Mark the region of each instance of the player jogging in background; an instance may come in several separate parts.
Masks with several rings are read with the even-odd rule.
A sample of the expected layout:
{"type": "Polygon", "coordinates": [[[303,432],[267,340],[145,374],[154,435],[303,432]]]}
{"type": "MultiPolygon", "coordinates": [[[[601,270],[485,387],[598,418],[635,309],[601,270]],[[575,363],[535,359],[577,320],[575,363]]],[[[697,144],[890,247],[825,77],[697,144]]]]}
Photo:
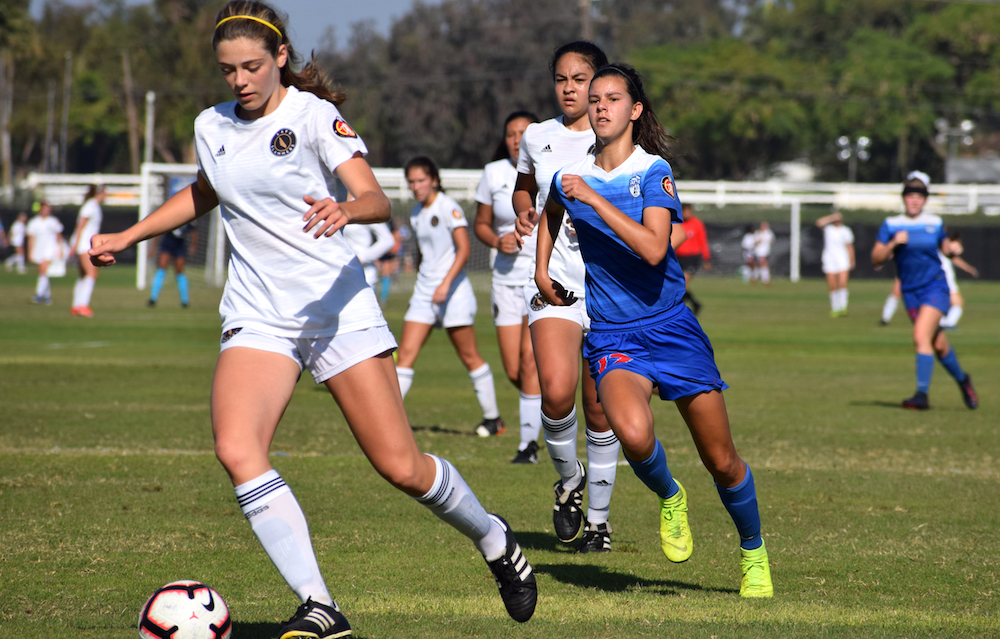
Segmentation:
{"type": "Polygon", "coordinates": [[[830,315],[833,319],[848,315],[848,286],[849,274],[856,266],[853,231],[843,223],[843,215],[836,211],[820,218],[816,222],[816,226],[824,231],[824,246],[822,254],[822,269],[827,279],[831,309],[830,315]]]}
{"type": "Polygon", "coordinates": [[[37,265],[38,271],[35,294],[31,301],[36,304],[52,305],[51,288],[48,273],[52,261],[62,257],[63,232],[63,225],[52,213],[51,207],[47,201],[40,200],[38,210],[38,214],[29,221],[26,226],[26,233],[28,249],[27,253],[31,262],[37,265]]]}
{"type": "MultiPolygon", "coordinates": [[[[959,268],[975,278],[979,278],[979,270],[956,254],[950,258],[939,252],[942,266],[950,292],[950,302],[951,306],[947,314],[941,319],[940,326],[946,330],[954,330],[964,311],[964,300],[957,282],[955,267],[959,268]]],[[[948,238],[954,242],[961,242],[961,237],[959,231],[948,231],[948,238]]]]}
{"type": "Polygon", "coordinates": [[[680,223],[681,207],[670,165],[664,159],[670,139],[656,118],[637,73],[629,65],[615,64],[596,71],[589,90],[589,117],[597,137],[597,153],[562,168],[555,176],[537,231],[536,283],[548,302],[556,307],[581,305],[575,294],[556,280],[548,267],[564,213],[568,213],[578,232],[581,253],[586,264],[586,309],[592,320],[585,342],[585,353],[604,411],[637,477],[660,498],[660,547],[670,562],[685,562],[694,551],[685,490],[668,469],[664,449],[656,436],[649,403],[655,387],[663,400],[674,401],[689,429],[703,463],[713,477],[723,503],[735,523],[740,539],[742,576],[740,590],[741,597],[773,597],[768,557],[763,540],[752,473],[734,447],[722,392],[727,386],[720,377],[709,340],[683,300],[685,279],[670,243],[671,230],[680,223]]]}
{"type": "Polygon", "coordinates": [[[78,215],[77,224],[71,240],[72,255],[78,255],[79,276],[74,288],[71,312],[72,316],[93,317],[93,312],[90,307],[90,300],[98,275],[98,268],[91,263],[87,254],[90,248],[92,237],[99,233],[103,215],[101,205],[106,198],[107,192],[105,186],[91,185],[88,189],[78,215]]]}
{"type": "Polygon", "coordinates": [[[532,615],[536,600],[535,577],[504,519],[487,514],[455,468],[446,460],[419,452],[405,412],[391,357],[395,343],[359,262],[339,231],[345,224],[385,222],[391,207],[365,160],[366,147],[336,109],[344,96],[330,91],[312,61],[297,73],[291,70],[297,58],[287,38],[285,20],[263,3],[239,1],[226,4],[217,15],[213,44],[220,70],[236,100],[204,110],[194,125],[199,172],[196,183],[181,190],[157,210],[125,232],[95,236],[90,254],[98,265],[114,264],[114,255],[144,240],[182,226],[218,206],[232,251],[220,312],[223,320],[220,353],[212,389],[212,421],[216,453],[231,478],[240,507],[269,558],[303,604],[278,632],[279,639],[345,637],[353,631],[331,596],[316,560],[304,512],[287,484],[269,462],[268,448],[304,367],[331,392],[366,457],[387,481],[425,506],[472,541],[488,562],[510,616],[524,622],[532,615]],[[332,174],[341,180],[354,199],[340,203],[332,199],[327,179],[332,174]]]}
{"type": "Polygon", "coordinates": [[[345,238],[358,257],[363,267],[367,283],[374,289],[379,284],[379,272],[375,261],[394,248],[395,240],[387,222],[367,225],[347,225],[341,230],[345,238]]]}
{"type": "Polygon", "coordinates": [[[25,259],[25,249],[26,225],[28,218],[27,213],[21,212],[17,216],[10,229],[9,236],[10,245],[14,248],[14,253],[5,260],[5,269],[9,272],[16,269],[17,274],[26,274],[25,259]]]}
{"type": "Polygon", "coordinates": [[[938,250],[946,256],[954,256],[962,253],[961,243],[947,238],[941,217],[922,212],[929,193],[930,178],[924,172],[914,171],[908,175],[903,187],[904,214],[888,218],[883,223],[877,235],[871,258],[874,266],[879,267],[891,258],[895,259],[904,303],[913,325],[913,337],[916,353],[916,394],[902,402],[903,407],[918,410],[930,409],[928,393],[934,367],[935,356],[959,385],[966,407],[974,410],[978,405],[978,399],[969,375],[960,367],[957,357],[940,325],[940,321],[950,308],[950,293],[938,250]]]}
{"type": "Polygon", "coordinates": [[[477,309],[475,294],[464,269],[471,251],[465,215],[459,204],[442,192],[438,168],[430,158],[419,156],[407,161],[404,171],[410,189],[417,203],[411,211],[410,223],[417,241],[420,258],[416,284],[404,317],[396,370],[404,400],[413,383],[415,361],[434,327],[443,327],[468,372],[484,418],[474,430],[481,437],[498,436],[506,430],[499,413],[492,369],[479,353],[476,341],[474,322],[477,309]]]}
{"type": "Polygon", "coordinates": [[[704,223],[694,215],[693,204],[682,204],[683,220],[680,225],[687,238],[679,245],[675,244],[677,259],[684,273],[686,291],[684,297],[684,302],[690,305],[692,312],[697,316],[702,306],[690,289],[691,281],[698,270],[704,265],[706,271],[711,271],[711,253],[704,223]]]}
{"type": "Polygon", "coordinates": [[[538,119],[535,115],[526,111],[515,111],[506,118],[503,129],[503,138],[494,155],[495,160],[486,165],[476,193],[477,208],[474,231],[478,239],[491,249],[492,280],[491,306],[500,352],[508,379],[519,391],[519,412],[520,442],[512,464],[538,464],[538,440],[541,430],[541,397],[523,293],[524,285],[532,275],[534,260],[534,244],[519,249],[514,231],[515,214],[511,199],[517,176],[516,164],[524,130],[538,119]]]}
{"type": "MultiPolygon", "coordinates": [[[[553,306],[540,293],[530,277],[523,288],[542,399],[542,423],[547,451],[559,478],[554,484],[555,502],[552,515],[555,534],[564,544],[574,541],[585,527],[584,536],[576,548],[581,552],[602,552],[611,550],[610,503],[616,476],[620,446],[604,415],[592,379],[584,376],[582,394],[589,472],[577,458],[578,420],[576,406],[583,339],[590,321],[582,304],[572,307],[553,306]],[[584,488],[588,488],[588,507],[585,519],[582,504],[584,488]]],[[[587,156],[596,142],[587,115],[587,89],[595,71],[608,63],[605,53],[593,43],[580,41],[557,47],[549,65],[562,116],[528,126],[521,141],[517,167],[518,173],[512,201],[520,222],[534,223],[547,198],[553,174],[561,167],[587,156]]],[[[583,299],[585,272],[574,227],[565,217],[557,235],[550,268],[564,286],[583,299]]]]}
{"type": "Polygon", "coordinates": [[[752,282],[761,281],[764,285],[769,286],[771,282],[769,263],[769,259],[775,238],[774,234],[771,230],[768,222],[765,221],[760,223],[759,229],[753,233],[754,243],[753,252],[754,262],[752,282]]]}
{"type": "Polygon", "coordinates": [[[190,302],[189,283],[185,272],[187,256],[194,253],[198,243],[197,222],[193,221],[162,235],[158,245],[157,262],[157,269],[154,276],[149,299],[146,304],[150,307],[154,307],[157,303],[165,281],[168,266],[172,263],[180,301],[183,308],[188,308],[190,302]]]}

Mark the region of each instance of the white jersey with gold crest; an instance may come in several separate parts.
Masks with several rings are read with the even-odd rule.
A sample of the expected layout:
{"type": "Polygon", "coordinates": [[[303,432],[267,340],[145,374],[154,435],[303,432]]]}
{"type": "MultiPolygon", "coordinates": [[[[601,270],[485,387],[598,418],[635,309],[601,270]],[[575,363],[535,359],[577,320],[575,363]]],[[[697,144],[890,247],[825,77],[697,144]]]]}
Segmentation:
{"type": "MultiPolygon", "coordinates": [[[[525,131],[520,144],[517,170],[521,174],[534,175],[538,190],[536,209],[540,214],[545,205],[553,177],[560,168],[583,159],[595,146],[596,136],[592,130],[572,131],[563,125],[563,116],[542,122],[530,124],[525,131]]],[[[564,215],[558,236],[555,240],[549,264],[549,272],[552,278],[576,294],[578,298],[584,298],[585,278],[585,269],[576,234],[568,215],[564,215]]]]}
{"type": "Polygon", "coordinates": [[[361,263],[341,233],[317,239],[304,231],[305,195],[318,199],[333,197],[332,176],[339,165],[367,149],[333,104],[291,86],[274,112],[251,122],[236,117],[236,101],[206,109],[195,121],[195,141],[199,168],[218,195],[224,226],[232,248],[229,276],[220,306],[224,330],[253,326],[270,334],[288,337],[324,337],[385,324],[374,293],[366,283],[361,263]]]}
{"type": "MultiPolygon", "coordinates": [[[[439,192],[430,206],[426,207],[419,203],[411,210],[410,223],[420,251],[420,263],[414,292],[430,296],[441,283],[454,263],[456,256],[453,232],[456,228],[468,226],[463,210],[455,201],[443,193],[439,192]]],[[[465,278],[465,269],[455,279],[455,283],[465,278]]]]}

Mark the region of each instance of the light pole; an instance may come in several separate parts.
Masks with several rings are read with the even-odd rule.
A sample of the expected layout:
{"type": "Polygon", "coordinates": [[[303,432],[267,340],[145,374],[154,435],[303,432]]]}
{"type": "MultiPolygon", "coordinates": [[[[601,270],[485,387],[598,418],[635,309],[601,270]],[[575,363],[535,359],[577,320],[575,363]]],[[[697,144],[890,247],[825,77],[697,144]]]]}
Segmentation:
{"type": "Polygon", "coordinates": [[[872,141],[866,136],[860,136],[853,143],[848,136],[840,136],[836,142],[839,149],[837,156],[839,160],[848,162],[848,181],[852,183],[856,182],[856,178],[857,160],[866,161],[871,157],[868,151],[872,141]]]}
{"type": "Polygon", "coordinates": [[[960,139],[964,145],[969,146],[973,144],[972,134],[976,127],[975,123],[967,119],[962,121],[958,126],[952,127],[946,118],[941,117],[935,121],[935,127],[938,131],[936,138],[937,142],[942,145],[947,143],[948,147],[948,158],[954,158],[957,154],[957,145],[960,139]]]}

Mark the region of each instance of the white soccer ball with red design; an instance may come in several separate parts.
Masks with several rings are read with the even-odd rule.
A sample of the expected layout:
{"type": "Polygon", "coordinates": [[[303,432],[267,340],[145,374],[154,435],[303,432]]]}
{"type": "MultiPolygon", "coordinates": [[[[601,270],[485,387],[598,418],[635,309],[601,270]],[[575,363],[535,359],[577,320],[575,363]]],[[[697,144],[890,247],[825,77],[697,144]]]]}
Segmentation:
{"type": "Polygon", "coordinates": [[[157,590],[144,605],[139,620],[139,634],[142,639],[230,639],[232,624],[228,608],[222,597],[214,590],[201,582],[184,580],[172,582],[157,590]]]}

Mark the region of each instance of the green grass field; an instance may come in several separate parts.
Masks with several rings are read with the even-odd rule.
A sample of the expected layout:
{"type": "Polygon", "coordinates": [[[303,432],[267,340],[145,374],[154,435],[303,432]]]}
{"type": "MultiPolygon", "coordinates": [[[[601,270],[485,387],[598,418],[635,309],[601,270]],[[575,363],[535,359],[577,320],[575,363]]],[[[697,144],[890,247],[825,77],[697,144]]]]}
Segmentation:
{"type": "MultiPolygon", "coordinates": [[[[654,401],[657,428],[673,472],[689,489],[695,553],[686,564],[672,565],[659,553],[656,500],[625,466],[621,466],[612,503],[614,553],[578,556],[557,542],[551,528],[553,470],[546,456],[534,468],[508,464],[517,444],[516,426],[490,441],[471,436],[479,415],[470,382],[443,334],[434,334],[421,356],[407,406],[421,448],[448,458],[458,467],[488,510],[500,512],[511,522],[536,571],[540,596],[535,618],[521,626],[507,618],[487,568],[470,543],[378,477],[355,445],[335,403],[305,375],[277,433],[272,462],[295,490],[308,516],[321,568],[359,637],[364,638],[844,637],[1000,637],[1000,333],[1000,284],[965,283],[966,315],[951,339],[980,391],[982,408],[968,412],[953,381],[940,366],[935,371],[929,412],[915,414],[897,407],[914,389],[913,357],[907,319],[901,311],[889,328],[876,325],[889,280],[852,282],[850,317],[830,320],[824,283],[815,280],[752,288],[730,279],[698,278],[695,289],[705,304],[701,320],[715,347],[737,445],[754,470],[776,592],[772,601],[740,601],[738,537],[673,405],[654,401]]],[[[228,479],[212,453],[207,400],[219,342],[218,291],[194,283],[192,309],[181,310],[171,282],[156,309],[147,309],[129,267],[103,271],[93,301],[96,319],[70,318],[71,277],[56,280],[53,307],[30,306],[34,277],[0,273],[0,637],[132,638],[140,606],[156,587],[183,578],[207,581],[224,595],[233,613],[236,639],[270,638],[298,604],[261,550],[235,503],[228,479]]],[[[481,350],[494,369],[503,415],[514,422],[518,394],[504,379],[484,293],[478,325],[481,350]]],[[[392,329],[399,330],[408,292],[395,292],[386,310],[392,329]]],[[[477,290],[486,291],[484,276],[476,275],[477,290]]]]}

